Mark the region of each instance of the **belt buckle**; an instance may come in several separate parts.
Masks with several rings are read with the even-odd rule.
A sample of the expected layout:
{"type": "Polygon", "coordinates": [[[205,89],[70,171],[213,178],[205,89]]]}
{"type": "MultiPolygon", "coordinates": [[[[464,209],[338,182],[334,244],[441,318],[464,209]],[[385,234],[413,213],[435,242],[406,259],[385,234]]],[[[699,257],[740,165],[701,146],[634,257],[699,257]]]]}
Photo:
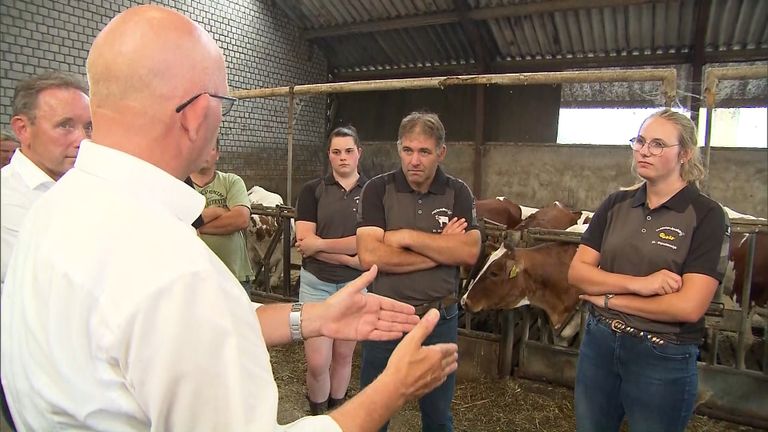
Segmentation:
{"type": "Polygon", "coordinates": [[[626,328],[626,324],[623,321],[616,319],[610,321],[610,326],[613,331],[623,333],[625,328],[626,328]]]}

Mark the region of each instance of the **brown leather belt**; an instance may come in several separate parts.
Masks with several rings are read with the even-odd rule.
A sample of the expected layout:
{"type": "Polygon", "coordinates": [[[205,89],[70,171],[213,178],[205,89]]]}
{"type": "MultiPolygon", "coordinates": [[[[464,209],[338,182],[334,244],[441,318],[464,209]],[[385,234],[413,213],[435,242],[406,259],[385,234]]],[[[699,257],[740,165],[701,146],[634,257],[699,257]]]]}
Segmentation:
{"type": "Polygon", "coordinates": [[[441,299],[419,305],[414,306],[416,311],[415,313],[419,316],[422,316],[427,313],[430,309],[434,308],[440,310],[452,305],[458,303],[458,299],[452,295],[441,299]]]}
{"type": "Polygon", "coordinates": [[[613,331],[617,333],[621,333],[636,337],[646,338],[652,343],[656,345],[663,345],[666,341],[660,337],[648,332],[637,329],[628,325],[622,321],[617,319],[611,319],[595,314],[594,315],[597,319],[597,320],[607,325],[613,331]]]}

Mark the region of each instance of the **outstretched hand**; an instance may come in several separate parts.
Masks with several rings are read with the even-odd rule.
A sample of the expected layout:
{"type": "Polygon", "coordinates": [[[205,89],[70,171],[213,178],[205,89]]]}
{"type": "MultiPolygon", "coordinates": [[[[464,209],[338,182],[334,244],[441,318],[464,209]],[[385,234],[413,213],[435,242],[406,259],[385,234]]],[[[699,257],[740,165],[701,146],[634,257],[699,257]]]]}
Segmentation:
{"type": "Polygon", "coordinates": [[[359,277],[348,284],[321,304],[316,319],[320,320],[320,333],[324,336],[336,339],[347,340],[388,340],[400,338],[403,334],[412,330],[419,321],[413,306],[388,298],[362,291],[373,282],[377,273],[377,266],[373,265],[371,269],[365,272],[359,277]]]}

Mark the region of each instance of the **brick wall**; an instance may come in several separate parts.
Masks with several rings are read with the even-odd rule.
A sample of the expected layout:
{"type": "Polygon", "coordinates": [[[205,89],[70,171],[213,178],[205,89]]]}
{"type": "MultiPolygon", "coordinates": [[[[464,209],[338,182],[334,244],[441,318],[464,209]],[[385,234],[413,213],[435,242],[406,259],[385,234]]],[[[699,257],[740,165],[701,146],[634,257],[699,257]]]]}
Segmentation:
{"type": "MultiPolygon", "coordinates": [[[[318,49],[302,40],[297,29],[271,0],[174,1],[166,0],[156,2],[184,13],[209,31],[222,49],[227,60],[230,86],[232,90],[326,82],[326,59],[318,49]]],[[[53,69],[68,71],[85,75],[85,63],[90,45],[100,29],[115,15],[128,7],[146,2],[125,0],[119,1],[94,0],[76,1],[27,0],[2,0],[0,11],[0,124],[7,126],[10,120],[13,91],[17,81],[30,75],[53,69]]],[[[286,196],[287,124],[287,98],[241,100],[222,125],[222,156],[218,168],[240,174],[249,188],[256,184],[286,196]]],[[[293,191],[294,197],[303,182],[322,173],[325,160],[323,156],[326,98],[318,97],[301,98],[294,138],[293,191]]]]}

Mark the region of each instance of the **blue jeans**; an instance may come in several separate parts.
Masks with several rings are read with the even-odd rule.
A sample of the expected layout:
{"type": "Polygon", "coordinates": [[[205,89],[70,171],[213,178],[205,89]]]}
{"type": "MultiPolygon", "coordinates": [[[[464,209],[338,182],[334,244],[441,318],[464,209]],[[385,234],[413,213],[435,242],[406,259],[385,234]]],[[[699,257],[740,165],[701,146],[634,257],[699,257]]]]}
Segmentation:
{"type": "Polygon", "coordinates": [[[614,332],[609,326],[590,315],[587,321],[585,334],[579,352],[575,389],[575,408],[577,431],[584,432],[598,431],[603,432],[618,431],[625,414],[631,431],[684,431],[693,411],[696,398],[698,381],[696,360],[699,348],[692,344],[679,345],[666,342],[661,345],[654,345],[644,337],[633,336],[614,332]]]}
{"type": "MultiPolygon", "coordinates": [[[[453,421],[451,411],[451,405],[455,388],[455,372],[447,377],[446,381],[419,400],[422,423],[422,431],[426,432],[441,431],[449,432],[453,431],[453,421]]],[[[393,351],[400,340],[380,342],[366,341],[362,343],[361,378],[361,389],[373,382],[384,369],[393,351]]],[[[440,343],[457,343],[458,325],[458,305],[451,305],[441,311],[441,318],[431,334],[427,338],[423,345],[430,345],[440,343]]],[[[382,432],[387,431],[388,423],[381,428],[382,432]]]]}

